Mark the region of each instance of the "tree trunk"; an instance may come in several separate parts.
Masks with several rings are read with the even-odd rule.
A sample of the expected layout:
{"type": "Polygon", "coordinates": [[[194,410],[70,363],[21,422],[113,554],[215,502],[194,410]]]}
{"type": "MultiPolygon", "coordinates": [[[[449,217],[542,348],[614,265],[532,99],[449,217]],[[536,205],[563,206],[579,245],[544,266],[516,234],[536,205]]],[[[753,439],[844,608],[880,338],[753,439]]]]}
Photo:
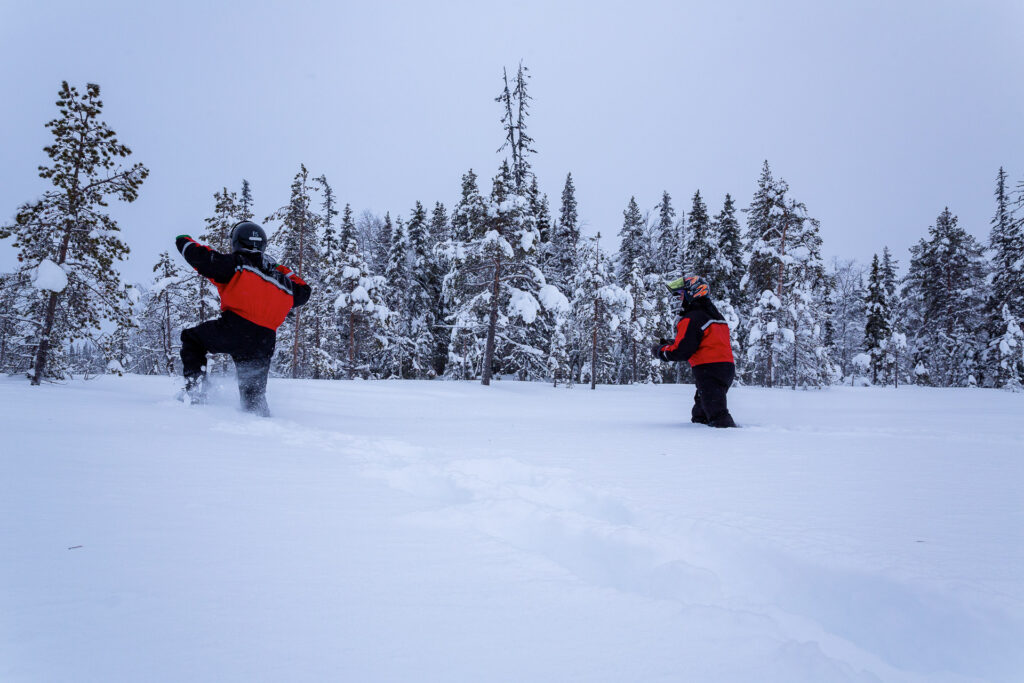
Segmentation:
{"type": "Polygon", "coordinates": [[[348,365],[348,379],[352,381],[354,373],[355,347],[355,338],[354,331],[355,327],[354,323],[355,317],[354,310],[350,310],[349,319],[349,342],[348,365]]]}
{"type": "Polygon", "coordinates": [[[596,366],[597,354],[597,347],[600,299],[595,296],[594,303],[594,315],[592,337],[591,370],[591,390],[596,390],[596,378],[597,370],[596,366]]]}
{"type": "Polygon", "coordinates": [[[492,366],[494,357],[496,329],[498,314],[500,283],[501,261],[500,257],[495,257],[494,277],[492,287],[490,307],[488,327],[485,350],[484,366],[482,375],[482,385],[489,386],[492,374],[492,366]]]}
{"type": "Polygon", "coordinates": [[[33,377],[30,384],[37,387],[41,382],[47,359],[49,347],[49,338],[55,318],[56,305],[58,294],[57,292],[51,292],[49,300],[47,304],[46,312],[42,329],[40,333],[40,342],[37,350],[33,377]]]}
{"type": "Polygon", "coordinates": [[[293,341],[292,357],[291,378],[298,378],[298,358],[300,331],[301,313],[301,308],[295,310],[294,340],[293,341]]]}
{"type": "MultiPolygon", "coordinates": [[[[54,324],[58,292],[51,292],[47,306],[43,326],[40,332],[40,343],[37,348],[34,372],[31,385],[36,386],[40,384],[46,364],[49,348],[49,339],[54,324]]],[[[78,225],[77,212],[74,219],[65,231],[58,257],[57,265],[62,266],[66,261],[72,230],[78,225]]],[[[77,191],[77,179],[75,188],[77,191]]]]}
{"type": "MultiPolygon", "coordinates": [[[[291,378],[298,378],[299,374],[298,362],[299,358],[299,343],[301,327],[301,307],[295,311],[295,336],[293,340],[291,378]]],[[[296,274],[301,278],[303,277],[304,235],[305,237],[305,214],[303,217],[303,223],[300,228],[299,241],[299,260],[297,266],[296,274]]],[[[305,186],[303,186],[303,191],[305,194],[305,186]]]]}
{"type": "Polygon", "coordinates": [[[172,335],[172,331],[170,317],[169,297],[164,293],[165,303],[165,340],[164,344],[165,348],[165,364],[166,372],[169,376],[173,376],[172,335]]]}

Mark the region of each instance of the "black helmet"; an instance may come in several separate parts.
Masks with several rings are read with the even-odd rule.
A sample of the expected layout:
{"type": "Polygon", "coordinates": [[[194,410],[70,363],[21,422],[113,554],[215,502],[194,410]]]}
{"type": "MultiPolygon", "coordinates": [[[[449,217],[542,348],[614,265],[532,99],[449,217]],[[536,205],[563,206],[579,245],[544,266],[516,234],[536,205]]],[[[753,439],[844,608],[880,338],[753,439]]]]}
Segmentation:
{"type": "Polygon", "coordinates": [[[709,294],[709,287],[707,281],[703,278],[699,276],[686,276],[668,283],[667,284],[668,289],[676,296],[680,297],[685,305],[689,305],[696,299],[702,298],[706,300],[709,294]]]}
{"type": "Polygon", "coordinates": [[[265,251],[267,243],[267,236],[263,229],[256,223],[249,221],[240,221],[232,227],[230,238],[232,251],[257,251],[261,253],[265,251]]]}

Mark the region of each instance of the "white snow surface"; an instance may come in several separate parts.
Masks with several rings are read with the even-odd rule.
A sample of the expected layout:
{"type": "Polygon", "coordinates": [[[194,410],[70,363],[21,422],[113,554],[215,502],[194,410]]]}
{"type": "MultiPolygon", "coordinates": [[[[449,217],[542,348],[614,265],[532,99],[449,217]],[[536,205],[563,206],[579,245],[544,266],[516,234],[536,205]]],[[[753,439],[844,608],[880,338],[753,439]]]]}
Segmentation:
{"type": "Polygon", "coordinates": [[[537,383],[270,381],[271,420],[239,413],[231,379],[216,382],[210,406],[185,406],[171,398],[180,382],[165,377],[108,377],[34,387],[21,378],[0,378],[0,681],[53,681],[1017,681],[1024,680],[1024,395],[984,390],[837,388],[812,393],[735,387],[728,396],[739,430],[716,430],[688,423],[693,387],[676,385],[558,389],[537,383]]]}
{"type": "Polygon", "coordinates": [[[66,287],[69,280],[66,273],[60,266],[49,259],[43,259],[35,270],[32,283],[35,288],[41,290],[61,293],[66,287]]]}

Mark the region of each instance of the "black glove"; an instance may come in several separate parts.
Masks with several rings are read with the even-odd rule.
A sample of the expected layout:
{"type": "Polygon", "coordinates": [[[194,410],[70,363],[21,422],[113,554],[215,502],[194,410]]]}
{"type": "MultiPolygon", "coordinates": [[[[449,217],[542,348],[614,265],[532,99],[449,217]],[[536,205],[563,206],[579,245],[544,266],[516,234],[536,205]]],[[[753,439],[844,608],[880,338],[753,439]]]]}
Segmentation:
{"type": "Polygon", "coordinates": [[[653,357],[661,358],[661,349],[664,344],[658,343],[651,345],[650,349],[653,357]]]}

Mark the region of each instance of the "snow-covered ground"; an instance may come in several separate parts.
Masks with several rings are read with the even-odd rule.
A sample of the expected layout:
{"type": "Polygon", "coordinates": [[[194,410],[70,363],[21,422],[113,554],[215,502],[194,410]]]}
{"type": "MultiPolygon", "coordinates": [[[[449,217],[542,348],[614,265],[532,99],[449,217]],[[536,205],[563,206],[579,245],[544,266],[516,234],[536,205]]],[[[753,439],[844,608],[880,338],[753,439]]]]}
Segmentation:
{"type": "Polygon", "coordinates": [[[178,383],[166,378],[108,378],[32,388],[23,379],[0,379],[0,681],[1022,681],[1024,670],[1024,396],[994,391],[839,388],[818,392],[738,388],[729,394],[741,430],[715,430],[687,423],[692,390],[674,385],[560,389],[524,383],[270,381],[271,420],[240,414],[230,384],[207,407],[188,407],[172,400],[178,383]]]}

